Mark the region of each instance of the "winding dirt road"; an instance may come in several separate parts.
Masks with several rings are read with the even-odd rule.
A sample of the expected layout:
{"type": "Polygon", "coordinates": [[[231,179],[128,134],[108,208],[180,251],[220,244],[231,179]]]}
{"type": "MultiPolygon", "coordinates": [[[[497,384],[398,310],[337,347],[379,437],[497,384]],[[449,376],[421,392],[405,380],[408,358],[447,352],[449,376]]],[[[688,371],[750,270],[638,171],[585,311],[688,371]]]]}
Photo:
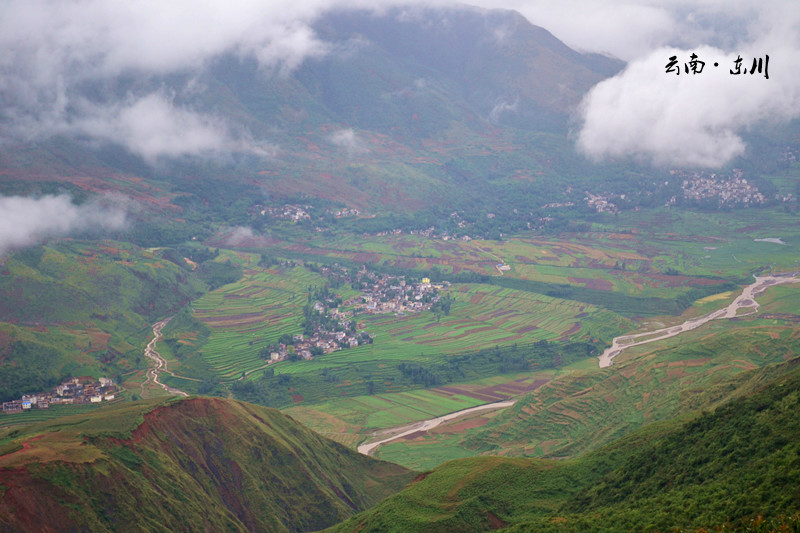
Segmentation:
{"type": "Polygon", "coordinates": [[[499,265],[503,265],[505,264],[504,260],[500,257],[478,246],[475,246],[475,250],[476,249],[485,254],[491,257],[500,263],[496,264],[495,267],[497,271],[499,276],[505,276],[499,265]]]}
{"type": "Polygon", "coordinates": [[[150,341],[145,349],[144,354],[146,357],[154,361],[154,366],[147,371],[147,378],[142,384],[142,395],[146,385],[151,382],[159,386],[169,393],[184,396],[190,396],[185,392],[162,383],[158,379],[158,375],[161,370],[170,373],[167,369],[167,362],[155,349],[157,343],[161,338],[161,332],[172,317],[169,317],[152,325],[154,338],[150,341]]]}
{"type": "Polygon", "coordinates": [[[358,446],[357,451],[365,455],[372,455],[377,448],[382,445],[404,437],[417,432],[424,432],[434,428],[445,422],[479,411],[504,408],[515,404],[515,400],[508,400],[478,406],[455,412],[435,418],[418,422],[411,424],[382,430],[373,434],[373,436],[389,435],[390,436],[377,441],[365,443],[358,446]]]}
{"type": "Polygon", "coordinates": [[[615,357],[628,348],[668,338],[697,328],[712,320],[721,319],[729,319],[749,315],[757,312],[759,305],[754,298],[770,287],[780,284],[800,282],[800,273],[796,273],[780,274],[759,277],[755,277],[755,282],[744,289],[742,293],[734,301],[724,308],[698,318],[691,319],[679,325],[642,333],[622,336],[613,339],[612,346],[605,350],[599,357],[599,367],[603,368],[611,366],[615,357]]]}

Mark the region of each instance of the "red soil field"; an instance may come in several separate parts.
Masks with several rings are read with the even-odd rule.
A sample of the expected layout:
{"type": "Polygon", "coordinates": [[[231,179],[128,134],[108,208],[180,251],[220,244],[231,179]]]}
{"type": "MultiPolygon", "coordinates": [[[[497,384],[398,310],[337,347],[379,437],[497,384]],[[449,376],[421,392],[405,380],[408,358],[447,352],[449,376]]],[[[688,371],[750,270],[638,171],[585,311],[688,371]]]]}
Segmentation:
{"type": "Polygon", "coordinates": [[[582,326],[581,322],[575,322],[571,328],[563,334],[561,338],[563,339],[575,334],[581,330],[582,326]]]}

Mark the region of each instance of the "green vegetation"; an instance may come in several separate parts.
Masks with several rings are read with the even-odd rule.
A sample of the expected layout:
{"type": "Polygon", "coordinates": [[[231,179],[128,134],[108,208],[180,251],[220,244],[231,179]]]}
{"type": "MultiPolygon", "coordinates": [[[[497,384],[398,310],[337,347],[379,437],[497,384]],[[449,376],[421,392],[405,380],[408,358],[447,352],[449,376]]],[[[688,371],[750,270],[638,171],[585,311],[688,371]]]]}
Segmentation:
{"type": "Polygon", "coordinates": [[[541,341],[531,345],[514,345],[494,348],[434,359],[422,357],[412,359],[396,358],[393,362],[368,359],[352,361],[349,355],[337,356],[338,352],[320,357],[318,361],[288,362],[270,365],[271,372],[255,373],[253,379],[235,381],[230,387],[238,398],[256,403],[284,407],[301,403],[315,404],[339,397],[381,394],[454,383],[473,382],[485,377],[538,369],[556,368],[596,355],[595,348],[587,343],[551,343],[541,341]]]}
{"type": "Polygon", "coordinates": [[[94,242],[68,241],[49,246],[28,248],[11,255],[0,269],[0,355],[6,360],[0,369],[0,397],[3,401],[19,397],[23,393],[45,391],[68,377],[86,375],[116,377],[140,366],[144,346],[150,333],[149,323],[181,308],[204,290],[204,284],[184,269],[161,258],[158,251],[142,250],[129,244],[111,241],[94,242]]]}
{"type": "MultiPolygon", "coordinates": [[[[309,405],[305,402],[299,405],[283,409],[283,411],[312,429],[330,438],[354,448],[371,432],[443,415],[491,402],[503,400],[546,383],[557,374],[558,370],[542,370],[535,372],[504,374],[458,384],[457,388],[441,387],[345,397],[333,398],[321,403],[309,405]]],[[[451,456],[432,464],[437,465],[451,456]]]]}
{"type": "Polygon", "coordinates": [[[0,482],[4,487],[4,512],[0,514],[0,523],[6,530],[87,529],[94,531],[110,531],[128,528],[133,524],[141,530],[177,530],[204,527],[217,531],[293,531],[323,528],[368,507],[407,484],[414,474],[400,467],[370,459],[316,435],[277,411],[225,400],[189,399],[130,403],[97,411],[94,415],[80,414],[0,434],[0,482]],[[39,489],[31,494],[25,487],[35,485],[39,489]],[[32,504],[39,511],[32,514],[26,511],[32,504]]]}
{"type": "MultiPolygon", "coordinates": [[[[531,459],[487,457],[451,461],[419,477],[415,483],[366,512],[330,529],[334,531],[480,531],[507,526],[513,531],[644,531],[722,527],[750,531],[767,529],[746,529],[756,524],[797,524],[792,516],[800,511],[800,502],[795,488],[800,480],[798,464],[800,425],[795,414],[800,402],[800,361],[794,359],[779,370],[777,378],[768,379],[766,387],[690,420],[648,426],[608,446],[577,459],[554,462],[531,459]]],[[[764,372],[758,369],[741,378],[753,379],[764,372]]]]}
{"type": "Polygon", "coordinates": [[[187,393],[238,398],[282,408],[352,449],[375,431],[502,399],[516,398],[515,407],[455,422],[380,448],[378,455],[415,468],[441,467],[408,489],[403,513],[386,503],[366,527],[453,530],[510,526],[520,529],[654,529],[719,525],[769,509],[768,524],[796,510],[795,425],[788,419],[796,394],[739,404],[745,430],[728,421],[735,412],[700,415],[795,372],[782,363],[798,353],[796,287],[769,289],[758,314],[709,324],[673,339],[624,350],[611,369],[598,369],[595,358],[614,337],[637,330],[662,328],[722,307],[758,273],[798,270],[798,203],[797,122],[748,131],[748,153],[718,175],[742,174],[763,193],[764,205],[740,210],[716,197],[692,199],[682,193],[683,169],[652,168],[623,158],[599,165],[576,154],[568,115],[593,85],[624,67],[619,61],[573,52],[514,13],[448,9],[413,17],[335,10],[314,20],[314,34],[347,54],[322,54],[272,77],[255,62],[229,53],[206,63],[199,92],[185,73],[148,80],[111,82],[96,95],[137,94],[154,83],[196,112],[242,127],[228,132],[243,150],[228,157],[158,157],[155,165],[113,144],[61,137],[0,146],[0,194],[11,195],[69,194],[77,204],[90,204],[98,190],[130,198],[127,228],[98,236],[97,227],[0,256],[0,401],[46,388],[75,375],[111,376],[126,388],[119,405],[31,412],[7,417],[0,438],[0,489],[3,497],[0,529],[33,529],[29,509],[37,509],[61,529],[199,529],[216,530],[320,528],[368,506],[410,475],[399,468],[373,462],[324,441],[265,408],[212,399],[171,403],[144,373],[150,362],[143,353],[155,322],[171,318],[157,347],[167,364],[158,379],[187,393]],[[359,287],[323,273],[331,265],[441,283],[440,300],[422,314],[373,314],[355,310],[359,287]],[[319,326],[357,333],[364,344],[332,353],[314,345],[312,361],[290,346],[286,361],[270,362],[270,352],[319,326]],[[741,469],[742,452],[758,459],[764,479],[741,469]],[[314,309],[315,299],[349,314],[345,322],[314,309]],[[499,43],[496,28],[513,28],[513,39],[499,43]],[[751,508],[733,490],[754,491],[751,508]],[[373,468],[395,481],[357,474],[373,468]],[[446,460],[492,454],[512,457],[446,460]],[[429,24],[444,13],[448,24],[429,24]],[[561,458],[554,464],[529,458],[561,458]]]}
{"type": "Polygon", "coordinates": [[[748,392],[764,384],[736,381],[737,375],[745,371],[778,363],[795,353],[798,339],[793,311],[797,312],[796,287],[789,285],[771,288],[758,299],[764,301],[759,314],[735,322],[715,321],[676,337],[629,349],[617,357],[613,366],[605,370],[575,365],[565,367],[561,375],[485,423],[453,434],[443,428],[432,432],[422,438],[388,444],[377,451],[376,456],[417,469],[429,468],[437,465],[429,459],[441,456],[445,447],[456,457],[484,454],[548,457],[575,457],[621,437],[645,424],[715,407],[719,403],[748,392]]]}

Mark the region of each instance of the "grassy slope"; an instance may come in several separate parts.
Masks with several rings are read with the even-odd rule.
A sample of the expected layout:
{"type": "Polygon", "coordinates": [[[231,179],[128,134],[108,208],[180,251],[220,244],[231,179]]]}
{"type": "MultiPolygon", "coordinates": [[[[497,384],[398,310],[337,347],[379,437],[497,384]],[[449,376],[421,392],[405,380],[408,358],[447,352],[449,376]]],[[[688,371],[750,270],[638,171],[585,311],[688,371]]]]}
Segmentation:
{"type": "Polygon", "coordinates": [[[9,399],[24,393],[41,391],[53,386],[62,378],[83,375],[108,375],[115,377],[136,368],[141,362],[143,347],[151,333],[149,325],[184,305],[203,290],[202,286],[187,270],[159,257],[153,252],[124,243],[112,242],[65,241],[57,244],[26,249],[11,255],[0,268],[0,355],[5,363],[0,370],[0,398],[9,399]]]}
{"type": "Polygon", "coordinates": [[[800,500],[796,488],[800,482],[800,422],[795,415],[800,402],[800,361],[795,359],[778,367],[747,372],[742,378],[755,383],[767,379],[768,386],[688,421],[676,421],[649,426],[580,459],[554,462],[532,459],[487,457],[451,461],[418,478],[417,482],[368,511],[337,526],[332,531],[481,531],[507,526],[516,531],[641,531],[706,527],[737,522],[759,514],[771,517],[800,512],[800,500]]]}
{"type": "Polygon", "coordinates": [[[411,473],[401,467],[372,460],[321,437],[274,410],[227,400],[198,398],[174,402],[129,403],[89,415],[82,414],[5,433],[0,441],[0,482],[4,488],[0,505],[0,522],[8,529],[42,530],[86,527],[93,531],[126,530],[298,531],[322,528],[370,506],[407,483],[411,473]]]}
{"type": "MultiPolygon", "coordinates": [[[[377,452],[378,457],[417,469],[429,468],[437,464],[450,453],[450,458],[491,453],[511,456],[572,457],[591,451],[648,423],[715,406],[758,385],[732,386],[731,378],[748,370],[783,361],[797,353],[798,332],[793,319],[798,310],[796,300],[798,286],[773,287],[758,298],[762,305],[759,315],[733,322],[716,321],[675,338],[629,349],[617,358],[610,369],[580,368],[549,383],[500,413],[485,425],[454,434],[443,426],[422,437],[386,445],[377,452]]],[[[718,309],[727,302],[710,302],[718,309]]]]}

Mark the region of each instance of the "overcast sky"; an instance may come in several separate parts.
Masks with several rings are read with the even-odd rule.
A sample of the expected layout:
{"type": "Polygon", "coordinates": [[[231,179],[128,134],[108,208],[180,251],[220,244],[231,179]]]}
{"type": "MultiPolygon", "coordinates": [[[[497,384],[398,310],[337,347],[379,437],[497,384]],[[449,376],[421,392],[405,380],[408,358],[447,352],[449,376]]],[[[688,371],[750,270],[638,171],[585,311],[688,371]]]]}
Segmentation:
{"type": "MultiPolygon", "coordinates": [[[[220,118],[176,106],[174,95],[159,89],[129,95],[116,102],[90,100],[74,89],[126,74],[138,76],[199,72],[212,58],[228,52],[256,58],[266,71],[285,76],[309,57],[319,57],[336,52],[313,32],[309,24],[325,10],[335,7],[353,7],[440,5],[446,2],[380,2],[361,0],[190,0],[120,2],[111,0],[0,0],[0,136],[35,139],[58,133],[76,133],[93,139],[114,141],[151,161],[160,157],[244,151],[267,156],[276,152],[268,139],[253,139],[220,118]]],[[[675,0],[662,2],[642,0],[476,0],[471,4],[515,9],[576,49],[611,54],[630,62],[627,70],[595,87],[582,103],[575,147],[594,158],[632,156],[658,164],[718,166],[746,150],[740,133],[757,122],[795,119],[800,112],[800,5],[797,0],[675,0]],[[676,54],[682,66],[694,51],[707,63],[702,75],[665,74],[668,57],[676,54]],[[769,79],[757,75],[733,76],[728,73],[739,53],[747,69],[755,58],[769,57],[769,79]]],[[[347,151],[357,149],[352,130],[345,129],[330,140],[347,151]]]]}

